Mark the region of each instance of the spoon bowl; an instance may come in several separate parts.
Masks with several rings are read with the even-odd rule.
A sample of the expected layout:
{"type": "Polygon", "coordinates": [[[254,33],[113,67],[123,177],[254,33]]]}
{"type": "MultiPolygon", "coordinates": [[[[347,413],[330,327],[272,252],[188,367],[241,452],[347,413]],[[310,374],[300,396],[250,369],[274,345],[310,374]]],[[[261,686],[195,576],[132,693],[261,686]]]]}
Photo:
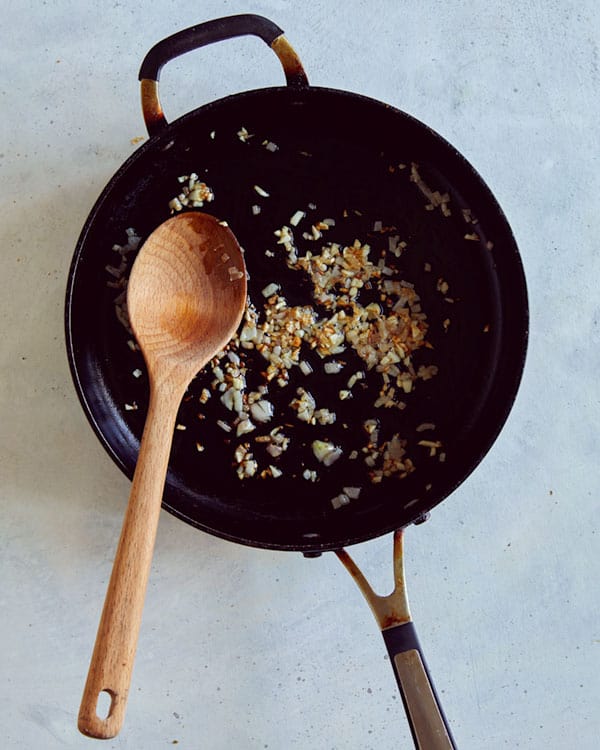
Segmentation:
{"type": "Polygon", "coordinates": [[[229,228],[214,217],[200,212],[189,212],[173,217],[162,224],[148,237],[135,260],[128,283],[127,304],[130,322],[146,363],[150,388],[149,406],[132,485],[79,712],[78,727],[87,736],[103,739],[115,737],[123,723],[161,505],[175,422],[181,400],[192,378],[228,343],[239,325],[246,303],[246,271],[241,249],[229,228]],[[99,697],[105,693],[110,703],[106,717],[98,716],[99,697]]]}
{"type": "Polygon", "coordinates": [[[171,379],[176,371],[178,383],[185,379],[184,389],[191,379],[232,337],[239,323],[246,301],[246,274],[241,250],[232,232],[214,217],[205,213],[189,212],[175,217],[163,223],[145,242],[133,266],[128,284],[127,305],[131,325],[146,361],[150,375],[163,374],[171,379]]]}

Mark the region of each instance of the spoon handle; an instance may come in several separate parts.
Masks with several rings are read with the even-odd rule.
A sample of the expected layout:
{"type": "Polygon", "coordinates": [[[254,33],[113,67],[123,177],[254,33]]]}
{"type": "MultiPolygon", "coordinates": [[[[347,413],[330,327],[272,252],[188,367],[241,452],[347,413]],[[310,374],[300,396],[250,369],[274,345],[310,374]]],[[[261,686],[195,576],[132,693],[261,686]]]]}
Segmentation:
{"type": "Polygon", "coordinates": [[[150,402],[128,503],[100,621],[78,718],[78,728],[85,735],[101,739],[113,738],[119,731],[123,722],[157,529],[176,416],[180,400],[179,395],[167,387],[151,389],[150,402]],[[98,715],[98,698],[103,691],[111,699],[107,715],[103,718],[98,715]]]}

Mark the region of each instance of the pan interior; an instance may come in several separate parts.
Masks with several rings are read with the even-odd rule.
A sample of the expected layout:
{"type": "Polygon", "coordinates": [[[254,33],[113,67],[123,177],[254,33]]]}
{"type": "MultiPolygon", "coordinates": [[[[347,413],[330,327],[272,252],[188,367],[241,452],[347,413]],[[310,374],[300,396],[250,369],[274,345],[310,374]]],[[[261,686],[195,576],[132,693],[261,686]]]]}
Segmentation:
{"type": "MultiPolygon", "coordinates": [[[[374,409],[373,405],[382,377],[370,370],[347,404],[338,400],[350,374],[366,368],[350,348],[337,357],[347,364],[339,375],[325,375],[321,357],[307,349],[303,357],[314,368],[309,377],[293,367],[286,388],[270,387],[268,397],[275,405],[275,417],[263,430],[239,438],[216,425],[228,416],[217,394],[201,405],[199,395],[215,379],[211,370],[198,374],[182,404],[175,434],[164,502],[167,509],[194,525],[224,537],[259,546],[308,550],[334,548],[403,526],[441,501],[470,473],[490,447],[510,408],[521,372],[526,332],[526,297],[518,253],[506,221],[480,177],[453,148],[425,126],[397,110],[356,95],[316,88],[298,92],[278,87],[230,97],[187,114],[136,152],[108,184],[83,230],[73,262],[67,300],[67,336],[73,374],[85,411],[109,452],[125,472],[132,476],[147,403],[147,382],[141,353],[130,348],[131,335],[115,316],[115,291],[105,267],[116,262],[111,246],[124,243],[130,226],[143,239],[170,214],[168,203],[182,188],[177,178],[194,172],[212,188],[216,199],[202,208],[228,222],[246,252],[250,299],[263,304],[262,288],[279,282],[289,304],[311,303],[310,285],[303,274],[289,268],[274,231],[287,224],[297,210],[307,214],[294,232],[301,254],[329,241],[349,245],[356,239],[369,244],[376,259],[394,234],[408,245],[400,257],[386,260],[396,274],[415,285],[428,320],[428,347],[413,354],[414,365],[437,365],[438,375],[421,383],[405,399],[406,409],[374,409]],[[276,461],[282,476],[239,480],[231,464],[236,443],[251,442],[261,469],[273,462],[253,439],[281,423],[298,444],[323,438],[343,448],[343,457],[326,469],[308,451],[302,464],[290,449],[276,461]],[[363,458],[351,459],[352,450],[364,444],[363,424],[376,417],[385,440],[398,433],[417,469],[403,479],[392,477],[376,485],[367,480],[363,458]],[[309,390],[339,415],[334,424],[319,428],[301,423],[288,409],[298,387],[309,390]],[[448,196],[449,212],[433,206],[410,174],[413,163],[425,185],[448,196]],[[336,221],[319,242],[302,239],[302,232],[326,217],[336,221]],[[335,510],[330,500],[348,486],[361,486],[360,497],[335,510]],[[443,446],[434,452],[418,442],[430,438],[443,446]],[[304,469],[318,471],[318,482],[303,479],[304,469]],[[424,423],[436,425],[432,435],[418,431],[424,423]],[[242,127],[252,136],[247,141],[238,136],[242,127]],[[446,293],[440,292],[440,279],[448,285],[446,293]],[[270,194],[261,197],[255,185],[270,194]]],[[[258,353],[246,351],[250,379],[266,367],[258,353]]]]}

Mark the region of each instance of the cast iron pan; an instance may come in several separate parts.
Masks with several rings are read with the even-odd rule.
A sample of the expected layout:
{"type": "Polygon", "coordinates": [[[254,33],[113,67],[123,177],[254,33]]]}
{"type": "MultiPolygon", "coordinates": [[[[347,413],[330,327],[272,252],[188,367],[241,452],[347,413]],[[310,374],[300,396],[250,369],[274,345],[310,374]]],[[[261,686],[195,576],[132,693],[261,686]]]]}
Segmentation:
{"type": "MultiPolygon", "coordinates": [[[[127,343],[132,338],[115,314],[115,290],[105,266],[116,263],[112,245],[126,243],[126,230],[132,226],[142,239],[171,214],[167,203],[181,190],[177,177],[195,172],[214,190],[215,200],[202,208],[228,222],[246,252],[250,297],[261,304],[261,290],[272,281],[280,282],[290,305],[311,302],[306,279],[288,268],[274,233],[298,210],[306,211],[306,220],[294,231],[301,253],[315,246],[301,235],[315,221],[333,217],[337,223],[323,240],[350,244],[356,238],[369,243],[376,258],[392,233],[408,244],[400,258],[391,258],[395,273],[415,284],[428,317],[430,346],[414,354],[415,366],[436,364],[438,376],[420,383],[407,397],[405,410],[372,408],[381,377],[371,371],[346,403],[336,397],[351,373],[366,368],[349,350],[338,357],[348,363],[340,375],[323,375],[323,361],[311,351],[305,354],[315,371],[306,377],[296,367],[286,388],[269,390],[277,414],[267,429],[284,422],[297,445],[325,438],[344,448],[344,456],[326,470],[306,451],[302,463],[291,449],[281,458],[281,478],[239,480],[231,468],[234,445],[256,436],[231,437],[215,425],[226,416],[216,397],[201,406],[197,398],[213,373],[199,373],[182,405],[178,421],[186,430],[176,430],[163,506],[182,520],[217,536],[254,546],[315,554],[380,536],[422,519],[472,472],[494,442],[512,406],[524,363],[528,321],[526,286],[518,250],[508,224],[496,200],[475,170],[451,145],[424,124],[393,107],[350,92],[309,86],[299,61],[278,27],[260,16],[236,16],[196,26],[159,43],[147,56],[140,71],[144,114],[151,138],[124,163],[103,191],[81,232],[70,270],[66,303],[66,339],[71,372],[85,413],[106,450],[128,477],[133,475],[147,402],[144,360],[127,343]],[[188,50],[241,34],[256,34],[276,51],[284,67],[288,85],[240,93],[205,105],[167,125],[158,100],[158,74],[164,62],[188,50]],[[361,423],[376,415],[384,436],[400,433],[417,468],[411,475],[374,485],[366,481],[364,463],[347,457],[361,438],[361,423]],[[333,402],[338,420],[325,429],[300,424],[287,407],[299,386],[333,402]],[[411,177],[412,164],[429,188],[447,194],[450,214],[434,207],[411,177]],[[433,455],[418,442],[425,436],[416,429],[424,423],[435,423],[435,438],[444,446],[433,455]],[[345,486],[362,485],[361,497],[335,510],[330,500],[345,486]],[[301,478],[304,468],[319,470],[319,481],[313,483],[301,478]],[[243,126],[253,137],[245,143],[237,134],[243,126]],[[449,284],[447,294],[439,292],[439,279],[449,284]],[[269,193],[268,199],[256,193],[255,184],[269,193]],[[276,151],[266,149],[264,142],[276,144],[276,151]]],[[[257,375],[264,366],[250,351],[247,364],[257,375]]],[[[256,446],[258,463],[267,461],[256,446]]]]}

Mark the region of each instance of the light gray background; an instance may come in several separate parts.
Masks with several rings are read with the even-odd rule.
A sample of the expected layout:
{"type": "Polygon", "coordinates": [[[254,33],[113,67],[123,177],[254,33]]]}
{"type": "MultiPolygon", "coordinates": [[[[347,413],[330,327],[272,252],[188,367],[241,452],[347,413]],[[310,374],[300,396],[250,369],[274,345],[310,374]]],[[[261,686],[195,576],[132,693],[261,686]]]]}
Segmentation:
{"type": "MultiPolygon", "coordinates": [[[[506,211],[522,252],[531,296],[531,343],[522,388],[505,430],[477,472],[422,525],[407,532],[408,579],[413,615],[460,750],[511,748],[596,750],[600,745],[600,634],[598,582],[599,305],[600,167],[600,7],[595,0],[514,2],[385,0],[296,3],[280,1],[118,2],[4,0],[0,30],[0,163],[2,271],[0,373],[1,613],[0,743],[6,748],[92,748],[76,730],[76,714],[129,486],[96,441],[78,404],[67,367],[62,324],[65,279],[79,231],[101,189],[144,134],[137,83],[138,64],[153,43],[182,28],[218,16],[250,11],[265,14],[285,29],[313,83],[361,92],[402,108],[440,132],[476,166],[506,211]]],[[[412,747],[384,646],[367,606],[331,553],[316,560],[243,548],[208,537],[163,513],[124,732],[104,747],[152,750],[176,746],[183,750],[412,747]]],[[[161,92],[169,119],[227,93],[283,82],[276,57],[257,39],[242,39],[188,55],[164,69],[161,92]]],[[[389,589],[391,538],[385,537],[354,550],[379,589],[389,589]]]]}

